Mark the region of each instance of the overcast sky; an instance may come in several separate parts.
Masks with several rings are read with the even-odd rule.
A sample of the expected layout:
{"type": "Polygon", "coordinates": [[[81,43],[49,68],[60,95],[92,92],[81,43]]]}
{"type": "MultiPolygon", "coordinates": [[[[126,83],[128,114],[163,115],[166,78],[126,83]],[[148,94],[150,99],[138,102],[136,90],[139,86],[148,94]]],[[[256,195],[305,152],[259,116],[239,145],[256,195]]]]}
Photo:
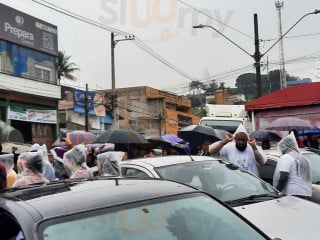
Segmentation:
{"type": "MultiPolygon", "coordinates": [[[[253,17],[254,13],[258,13],[259,33],[261,41],[261,53],[265,52],[272,44],[278,36],[278,13],[273,0],[138,0],[35,0],[45,4],[51,3],[63,9],[122,32],[134,34],[138,40],[119,41],[115,49],[115,66],[116,88],[140,86],[147,86],[180,94],[187,91],[189,83],[193,80],[210,79],[214,78],[219,82],[225,82],[227,86],[233,86],[238,75],[248,72],[255,72],[253,65],[253,58],[210,29],[192,29],[192,25],[203,24],[208,24],[213,26],[226,36],[251,54],[254,54],[254,34],[253,17]],[[146,46],[165,62],[161,62],[147,52],[146,46]],[[165,65],[170,65],[174,70],[165,65]]],[[[77,64],[81,70],[75,74],[78,78],[77,82],[64,81],[63,84],[83,88],[87,82],[90,90],[111,88],[110,31],[94,26],[53,10],[31,0],[0,0],[0,2],[58,26],[58,40],[59,50],[63,51],[72,56],[71,61],[77,64]]],[[[289,32],[284,40],[284,53],[287,73],[302,78],[308,77],[315,81],[319,81],[320,72],[319,68],[320,52],[320,14],[306,16],[289,32]]],[[[282,16],[283,33],[306,14],[320,8],[320,0],[286,0],[283,5],[282,16]]],[[[262,73],[266,75],[267,69],[272,70],[279,69],[279,45],[270,50],[262,60],[265,64],[262,68],[262,73]]],[[[121,35],[115,39],[124,39],[121,35]]]]}

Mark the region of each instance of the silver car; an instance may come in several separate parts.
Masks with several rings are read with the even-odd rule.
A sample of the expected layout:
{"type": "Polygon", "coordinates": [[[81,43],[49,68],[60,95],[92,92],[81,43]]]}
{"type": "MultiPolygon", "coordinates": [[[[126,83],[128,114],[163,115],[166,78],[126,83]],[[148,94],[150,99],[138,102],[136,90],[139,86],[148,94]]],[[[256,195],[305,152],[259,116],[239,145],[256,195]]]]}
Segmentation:
{"type": "Polygon", "coordinates": [[[295,240],[308,239],[319,240],[319,234],[316,230],[318,225],[316,221],[312,220],[312,216],[320,216],[320,205],[314,203],[306,200],[291,196],[286,196],[280,193],[269,184],[248,172],[220,158],[201,156],[173,155],[164,157],[146,158],[124,161],[120,162],[120,171],[123,176],[129,177],[164,178],[187,184],[205,191],[216,197],[231,206],[238,212],[252,222],[259,228],[271,237],[275,238],[295,240]]]}

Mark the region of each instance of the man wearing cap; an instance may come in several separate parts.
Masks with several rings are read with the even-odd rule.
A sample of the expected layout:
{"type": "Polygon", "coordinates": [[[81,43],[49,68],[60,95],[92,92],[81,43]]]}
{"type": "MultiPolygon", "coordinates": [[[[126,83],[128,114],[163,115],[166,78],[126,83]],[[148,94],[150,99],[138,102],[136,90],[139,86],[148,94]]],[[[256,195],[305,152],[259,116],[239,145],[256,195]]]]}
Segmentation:
{"type": "Polygon", "coordinates": [[[220,156],[225,158],[234,164],[249,171],[258,176],[258,171],[257,164],[263,165],[265,161],[263,156],[257,148],[255,139],[249,139],[246,130],[240,126],[233,136],[232,134],[227,134],[225,139],[216,144],[210,145],[210,153],[215,154],[219,153],[220,156]]]}

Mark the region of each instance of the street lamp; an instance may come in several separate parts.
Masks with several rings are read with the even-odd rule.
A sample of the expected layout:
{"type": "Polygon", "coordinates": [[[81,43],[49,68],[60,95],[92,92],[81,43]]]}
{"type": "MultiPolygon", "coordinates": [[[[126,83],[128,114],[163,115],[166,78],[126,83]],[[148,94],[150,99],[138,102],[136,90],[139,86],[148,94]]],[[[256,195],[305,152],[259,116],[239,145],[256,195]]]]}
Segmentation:
{"type": "Polygon", "coordinates": [[[218,30],[210,25],[204,25],[200,24],[200,25],[193,26],[193,28],[209,28],[213,30],[226,39],[234,45],[240,49],[249,56],[253,58],[254,58],[255,62],[256,73],[257,93],[257,97],[258,97],[262,96],[261,77],[260,63],[262,56],[260,53],[259,48],[259,44],[258,25],[258,21],[257,14],[254,14],[254,21],[255,41],[255,51],[254,55],[251,54],[246,50],[229,38],[222,33],[218,30]]]}
{"type": "Polygon", "coordinates": [[[213,30],[226,39],[245,53],[251,57],[254,58],[255,62],[256,71],[257,87],[257,97],[258,97],[262,96],[261,83],[261,79],[260,64],[261,58],[273,48],[280,41],[303,19],[307,16],[309,15],[316,14],[320,13],[320,10],[317,9],[312,12],[308,13],[304,15],[291,27],[269,48],[262,54],[260,53],[259,46],[258,25],[257,18],[257,14],[254,14],[254,22],[255,42],[255,52],[253,55],[240,46],[211,25],[204,25],[200,24],[200,25],[193,26],[193,28],[209,28],[213,30]]]}
{"type": "Polygon", "coordinates": [[[117,105],[116,103],[117,99],[115,91],[115,63],[114,50],[117,43],[121,41],[134,40],[134,35],[128,35],[121,39],[116,39],[114,38],[114,34],[115,33],[111,32],[111,65],[112,83],[112,94],[111,98],[112,110],[112,127],[115,128],[116,128],[117,124],[117,113],[116,109],[117,105]]]}

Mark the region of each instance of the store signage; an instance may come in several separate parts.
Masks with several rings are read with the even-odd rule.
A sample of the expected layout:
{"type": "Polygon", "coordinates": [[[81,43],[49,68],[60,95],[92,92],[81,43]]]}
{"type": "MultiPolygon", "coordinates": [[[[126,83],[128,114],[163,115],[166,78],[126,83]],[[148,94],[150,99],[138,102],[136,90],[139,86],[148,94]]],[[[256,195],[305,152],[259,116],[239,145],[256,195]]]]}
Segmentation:
{"type": "Polygon", "coordinates": [[[47,123],[52,124],[56,124],[57,122],[57,111],[55,110],[46,110],[28,109],[20,107],[10,106],[8,108],[8,119],[15,120],[30,122],[47,123]]]}
{"type": "MultiPolygon", "coordinates": [[[[100,94],[93,92],[88,91],[87,102],[88,111],[89,115],[96,116],[105,116],[105,107],[103,103],[104,97],[100,94]]],[[[74,89],[74,112],[82,114],[85,114],[86,101],[85,100],[85,94],[86,92],[84,90],[74,89]]]]}
{"type": "Polygon", "coordinates": [[[56,56],[58,53],[57,27],[51,24],[41,20],[33,17],[17,10],[2,4],[0,4],[0,39],[5,40],[24,46],[56,56]]]}

